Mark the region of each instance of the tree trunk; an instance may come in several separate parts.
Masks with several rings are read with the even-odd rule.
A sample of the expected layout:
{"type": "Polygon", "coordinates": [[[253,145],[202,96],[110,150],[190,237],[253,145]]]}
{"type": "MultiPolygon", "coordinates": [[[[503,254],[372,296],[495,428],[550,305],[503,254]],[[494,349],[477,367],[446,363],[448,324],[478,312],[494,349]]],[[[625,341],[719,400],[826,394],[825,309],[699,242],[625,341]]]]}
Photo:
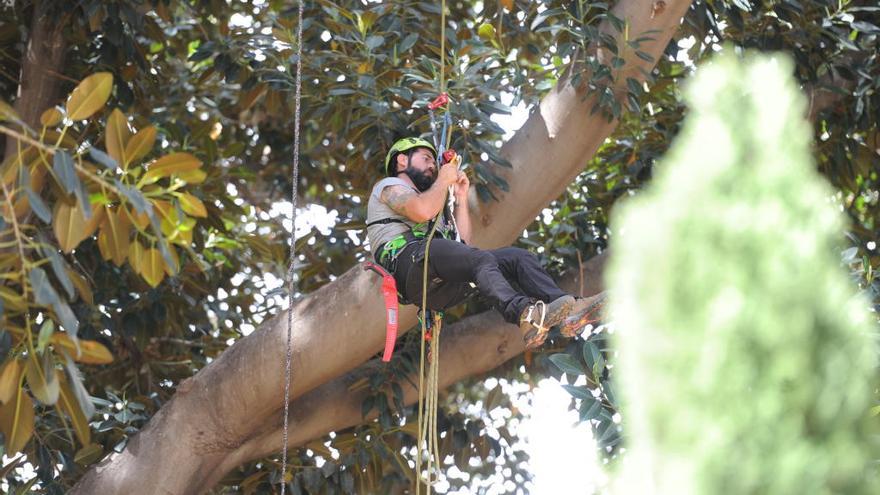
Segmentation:
{"type": "MultiPolygon", "coordinates": [[[[18,94],[15,103],[15,109],[25,124],[33,128],[40,128],[40,115],[56,101],[61,85],[60,74],[62,70],[66,41],[63,35],[64,23],[48,15],[49,2],[36,2],[29,37],[22,62],[18,94]]],[[[5,153],[6,158],[17,152],[18,148],[15,138],[7,135],[5,153]]]]}
{"type": "MultiPolygon", "coordinates": [[[[86,474],[71,493],[102,493],[175,494],[204,492],[232,465],[226,460],[261,435],[267,426],[280,423],[286,338],[286,316],[284,312],[257,331],[239,341],[209,365],[179,385],[177,392],[154,416],[139,434],[131,439],[123,452],[109,455],[86,474]]],[[[590,115],[593,100],[563,79],[500,153],[513,164],[506,178],[512,189],[497,202],[478,205],[471,196],[474,245],[485,248],[499,247],[515,239],[546,204],[561,195],[616,125],[598,114],[590,115]]],[[[299,409],[299,397],[357,367],[382,348],[384,340],[384,309],[378,279],[356,266],[332,282],[294,304],[292,395],[294,409],[299,409]]],[[[679,25],[692,0],[672,0],[647,3],[636,0],[620,0],[613,13],[628,22],[630,38],[653,29],[655,41],[645,43],[639,48],[657,60],[679,25]]],[[[627,65],[621,70],[636,77],[652,67],[629,50],[623,53],[627,65]]],[[[411,328],[415,323],[415,307],[401,307],[400,328],[411,328]]],[[[510,334],[485,315],[480,321],[502,333],[510,334]]],[[[493,344],[474,341],[469,344],[475,349],[485,349],[493,344]]]]}

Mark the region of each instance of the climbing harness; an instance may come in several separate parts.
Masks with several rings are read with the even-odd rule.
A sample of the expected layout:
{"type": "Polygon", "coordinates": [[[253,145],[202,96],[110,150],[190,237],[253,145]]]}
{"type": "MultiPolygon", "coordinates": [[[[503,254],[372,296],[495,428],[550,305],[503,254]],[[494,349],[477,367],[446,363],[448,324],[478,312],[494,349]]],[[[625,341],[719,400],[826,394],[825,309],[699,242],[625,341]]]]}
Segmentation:
{"type": "Polygon", "coordinates": [[[289,264],[287,272],[288,280],[288,311],[286,341],[286,355],[284,371],[284,404],[281,454],[282,458],[281,483],[281,495],[285,495],[286,485],[287,457],[289,422],[288,417],[290,392],[292,351],[293,301],[295,286],[295,235],[300,139],[301,107],[302,46],[302,40],[304,0],[299,0],[298,5],[297,42],[297,54],[295,88],[294,152],[294,161],[292,175],[292,189],[291,193],[292,211],[289,264]]]}
{"type": "MultiPolygon", "coordinates": [[[[392,356],[398,328],[398,303],[408,304],[415,303],[406,299],[403,294],[398,291],[395,279],[392,274],[396,271],[397,262],[400,255],[408,246],[425,238],[433,226],[431,222],[415,224],[412,229],[389,240],[376,251],[375,262],[366,261],[363,265],[364,271],[372,271],[383,278],[382,285],[382,292],[386,307],[386,346],[383,355],[383,361],[388,362],[392,356]]],[[[397,222],[406,223],[398,219],[388,218],[372,222],[368,225],[397,222]]],[[[450,230],[439,230],[441,237],[449,239],[452,234],[450,230]]]]}

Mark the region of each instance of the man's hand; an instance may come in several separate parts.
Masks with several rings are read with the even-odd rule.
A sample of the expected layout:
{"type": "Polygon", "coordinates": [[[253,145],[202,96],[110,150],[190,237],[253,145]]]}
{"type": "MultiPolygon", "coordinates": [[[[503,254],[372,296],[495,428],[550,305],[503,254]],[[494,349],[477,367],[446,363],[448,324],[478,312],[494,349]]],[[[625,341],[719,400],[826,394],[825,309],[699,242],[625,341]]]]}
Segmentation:
{"type": "Polygon", "coordinates": [[[440,168],[437,181],[444,187],[450,186],[454,184],[458,181],[458,176],[459,172],[453,164],[443,164],[440,168]]]}
{"type": "Polygon", "coordinates": [[[469,180],[463,172],[457,170],[462,160],[455,150],[450,149],[445,151],[444,150],[442,157],[443,167],[447,167],[447,165],[456,169],[457,173],[453,184],[454,188],[453,192],[456,200],[460,202],[463,197],[466,202],[466,200],[469,188],[469,180]]]}
{"type": "Polygon", "coordinates": [[[466,204],[469,190],[469,180],[467,176],[464,172],[458,172],[458,176],[456,181],[454,185],[454,194],[457,204],[466,204]]]}

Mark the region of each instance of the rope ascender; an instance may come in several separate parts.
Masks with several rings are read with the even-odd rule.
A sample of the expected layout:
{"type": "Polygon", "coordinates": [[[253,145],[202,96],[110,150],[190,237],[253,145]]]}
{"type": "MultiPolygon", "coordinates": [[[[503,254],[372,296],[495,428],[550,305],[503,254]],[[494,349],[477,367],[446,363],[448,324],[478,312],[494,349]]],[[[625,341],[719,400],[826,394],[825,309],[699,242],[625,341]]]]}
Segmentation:
{"type": "Polygon", "coordinates": [[[286,484],[288,439],[289,423],[288,419],[291,375],[293,314],[293,301],[295,290],[294,270],[295,258],[295,222],[296,218],[300,139],[302,52],[302,40],[304,0],[299,0],[298,4],[297,53],[295,88],[294,150],[294,159],[292,175],[292,186],[291,197],[292,209],[289,264],[287,272],[288,280],[288,311],[286,341],[286,356],[284,370],[284,398],[283,427],[281,453],[282,459],[281,482],[281,495],[285,494],[286,484]]]}

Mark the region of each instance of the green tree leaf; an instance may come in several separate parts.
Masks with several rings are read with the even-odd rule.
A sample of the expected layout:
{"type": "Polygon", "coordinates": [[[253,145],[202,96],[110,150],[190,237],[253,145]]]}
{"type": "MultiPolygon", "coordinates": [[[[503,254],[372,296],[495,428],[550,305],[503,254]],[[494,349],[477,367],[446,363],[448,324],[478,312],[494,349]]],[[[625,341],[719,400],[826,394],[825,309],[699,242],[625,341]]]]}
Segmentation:
{"type": "Polygon", "coordinates": [[[53,169],[63,189],[69,194],[75,192],[81,185],[74,166],[73,160],[69,153],[63,150],[57,150],[53,158],[53,169]]]}
{"type": "Polygon", "coordinates": [[[60,388],[60,384],[52,362],[51,353],[40,353],[40,359],[36,356],[32,356],[27,360],[25,368],[26,379],[32,394],[38,401],[44,405],[52,405],[56,403],[58,399],[60,388]]]}
{"type": "Polygon", "coordinates": [[[98,72],[82,80],[71,94],[67,104],[67,115],[72,120],[84,120],[103,108],[110,95],[113,85],[113,77],[111,73],[107,72],[98,72]]]}
{"type": "Polygon", "coordinates": [[[55,329],[53,320],[49,319],[46,319],[41,326],[38,337],[37,351],[42,352],[45,348],[54,332],[55,329]]]}
{"type": "Polygon", "coordinates": [[[58,280],[67,293],[69,300],[73,300],[75,296],[74,287],[73,283],[68,273],[68,267],[64,260],[45,238],[40,251],[45,257],[49,259],[52,270],[58,280]]]}
{"type": "Polygon", "coordinates": [[[26,187],[25,190],[31,209],[40,219],[47,223],[51,223],[52,219],[52,214],[48,207],[39,195],[36,194],[30,187],[26,187]]]}
{"type": "Polygon", "coordinates": [[[566,390],[574,397],[578,399],[587,399],[593,397],[591,391],[587,387],[583,386],[579,386],[564,384],[563,387],[566,390]]]}
{"type": "Polygon", "coordinates": [[[79,323],[73,312],[67,304],[61,300],[57,293],[50,283],[47,275],[40,267],[33,267],[29,273],[29,279],[37,303],[43,305],[52,307],[61,324],[72,338],[75,338],[79,327],[79,323]]]}
{"type": "Polygon", "coordinates": [[[580,421],[585,421],[597,419],[602,411],[602,406],[601,402],[592,397],[588,397],[583,399],[579,408],[580,421]]]}
{"type": "Polygon", "coordinates": [[[19,388],[10,401],[0,406],[0,430],[4,435],[4,444],[7,456],[22,451],[33,434],[35,423],[35,417],[32,399],[23,389],[19,388]]]}
{"type": "Polygon", "coordinates": [[[90,156],[96,161],[103,166],[111,170],[117,170],[120,168],[117,161],[102,151],[96,148],[92,147],[89,151],[90,156]]]}
{"type": "Polygon", "coordinates": [[[574,375],[580,375],[586,373],[580,362],[567,354],[559,353],[549,356],[549,360],[558,368],[562,371],[574,375]]]}

